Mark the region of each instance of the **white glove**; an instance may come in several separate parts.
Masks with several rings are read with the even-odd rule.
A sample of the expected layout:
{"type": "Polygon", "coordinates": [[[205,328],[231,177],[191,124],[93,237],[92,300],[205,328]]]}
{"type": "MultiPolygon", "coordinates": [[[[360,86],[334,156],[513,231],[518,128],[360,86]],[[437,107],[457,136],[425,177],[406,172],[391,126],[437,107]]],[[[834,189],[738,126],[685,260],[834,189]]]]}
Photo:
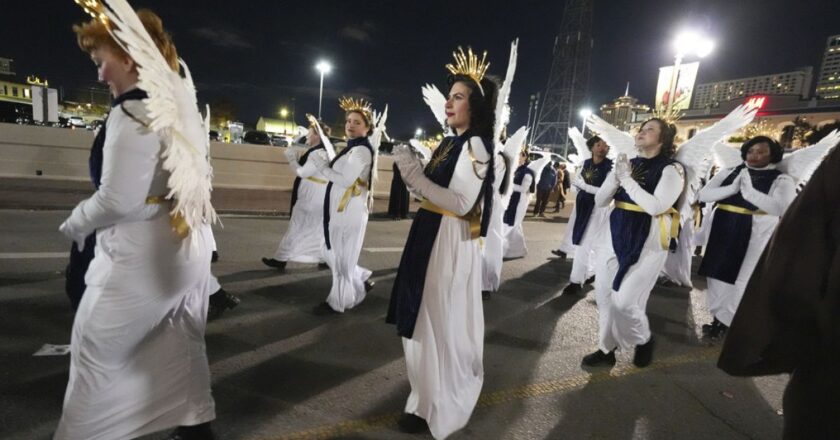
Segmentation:
{"type": "Polygon", "coordinates": [[[578,174],[572,182],[573,183],[571,184],[580,190],[585,191],[587,187],[587,185],[584,178],[583,178],[581,174],[578,174]]]}
{"type": "Polygon", "coordinates": [[[296,161],[297,159],[296,153],[292,147],[287,147],[284,153],[285,156],[289,162],[296,161]]]}
{"type": "Polygon", "coordinates": [[[626,155],[622,153],[618,156],[615,164],[614,173],[619,182],[623,184],[627,182],[632,179],[632,169],[629,161],[626,155]]]}
{"type": "Polygon", "coordinates": [[[414,157],[413,151],[410,146],[404,144],[394,145],[392,152],[393,157],[398,166],[402,163],[407,161],[414,157]]]}
{"type": "Polygon", "coordinates": [[[87,235],[73,227],[73,226],[68,218],[60,225],[59,230],[62,234],[69,238],[76,243],[79,252],[82,252],[84,250],[85,242],[87,235]]]}
{"type": "Polygon", "coordinates": [[[320,150],[310,154],[308,160],[312,162],[319,171],[329,168],[329,160],[325,157],[324,152],[320,150]]]}

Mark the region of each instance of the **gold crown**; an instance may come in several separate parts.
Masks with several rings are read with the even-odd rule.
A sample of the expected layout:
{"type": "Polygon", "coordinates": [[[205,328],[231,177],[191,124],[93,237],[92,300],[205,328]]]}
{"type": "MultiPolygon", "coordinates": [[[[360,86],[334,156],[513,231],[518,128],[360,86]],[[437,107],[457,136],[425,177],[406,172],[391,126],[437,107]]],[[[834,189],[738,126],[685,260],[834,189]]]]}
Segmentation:
{"type": "Polygon", "coordinates": [[[680,109],[670,106],[663,106],[656,109],[652,112],[652,117],[660,119],[664,121],[669,124],[674,124],[685,115],[680,109]]]}
{"type": "Polygon", "coordinates": [[[371,104],[363,99],[355,99],[351,97],[341,97],[339,100],[340,108],[346,112],[355,111],[362,112],[368,120],[369,123],[372,119],[372,111],[371,104]]]}
{"type": "Polygon", "coordinates": [[[484,91],[481,82],[485,75],[490,63],[486,61],[487,51],[484,51],[480,61],[469,46],[466,54],[460,45],[457,51],[452,53],[455,60],[454,65],[450,63],[445,66],[453,75],[464,75],[474,80],[484,96],[484,91]]]}
{"type": "Polygon", "coordinates": [[[83,10],[93,18],[99,21],[109,27],[109,20],[105,12],[105,7],[100,0],[74,0],[83,10]]]}

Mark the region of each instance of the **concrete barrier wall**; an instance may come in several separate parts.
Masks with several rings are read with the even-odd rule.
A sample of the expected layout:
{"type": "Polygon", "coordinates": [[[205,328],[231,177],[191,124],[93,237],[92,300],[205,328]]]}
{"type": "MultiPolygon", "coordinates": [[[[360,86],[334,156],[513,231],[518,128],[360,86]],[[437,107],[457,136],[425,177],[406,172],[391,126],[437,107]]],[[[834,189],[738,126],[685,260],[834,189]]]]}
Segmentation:
{"type": "MultiPolygon", "coordinates": [[[[39,170],[42,178],[64,180],[89,180],[88,157],[94,134],[90,131],[0,123],[0,177],[36,177],[39,170]]],[[[232,144],[211,142],[211,153],[214,170],[214,186],[222,188],[265,189],[291,189],[294,178],[284,154],[286,148],[245,144],[232,144]]],[[[392,160],[390,156],[380,156],[378,166],[379,172],[375,192],[376,196],[388,196],[392,175],[392,160]]]]}

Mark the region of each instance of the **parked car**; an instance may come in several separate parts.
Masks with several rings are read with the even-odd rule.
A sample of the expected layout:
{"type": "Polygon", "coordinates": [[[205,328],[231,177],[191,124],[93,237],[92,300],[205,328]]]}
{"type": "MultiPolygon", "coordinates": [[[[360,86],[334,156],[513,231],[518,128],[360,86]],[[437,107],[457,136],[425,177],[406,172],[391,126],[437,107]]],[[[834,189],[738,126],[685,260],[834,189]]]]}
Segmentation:
{"type": "Polygon", "coordinates": [[[271,135],[271,145],[281,147],[287,147],[291,144],[290,143],[289,139],[285,136],[279,135],[271,135]]]}
{"type": "Polygon", "coordinates": [[[271,138],[266,132],[262,131],[253,130],[246,133],[243,138],[243,142],[246,143],[260,145],[271,145],[271,138]]]}
{"type": "Polygon", "coordinates": [[[85,127],[89,130],[96,130],[100,128],[104,125],[104,120],[96,119],[98,120],[94,120],[89,124],[85,127]]]}
{"type": "Polygon", "coordinates": [[[70,116],[69,121],[71,128],[86,128],[86,124],[83,118],[79,116],[70,116]]]}

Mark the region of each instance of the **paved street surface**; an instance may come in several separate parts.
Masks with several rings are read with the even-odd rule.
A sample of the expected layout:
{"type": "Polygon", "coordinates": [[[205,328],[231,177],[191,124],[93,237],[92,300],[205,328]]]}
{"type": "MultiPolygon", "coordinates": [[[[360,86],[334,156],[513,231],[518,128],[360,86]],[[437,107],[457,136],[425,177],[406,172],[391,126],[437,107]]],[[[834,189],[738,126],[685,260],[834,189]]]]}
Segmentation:
{"type": "MultiPolygon", "coordinates": [[[[657,287],[647,306],[657,344],[653,366],[642,370],[631,366],[632,353],[621,353],[616,368],[585,371],[579,359],[596,348],[597,316],[593,292],[573,298],[558,295],[567,282],[571,264],[550,256],[565,230],[565,217],[525,221],[529,252],[526,258],[505,262],[501,292],[485,303],[486,331],[484,354],[485,381],[482,396],[468,426],[450,439],[772,439],[781,437],[781,396],[787,377],[731,378],[715,368],[719,347],[699,340],[701,324],[710,320],[705,307],[704,282],[696,277],[695,289],[657,287]]],[[[263,266],[258,259],[272,254],[288,222],[287,218],[226,216],[216,234],[222,260],[212,266],[224,287],[242,298],[241,306],[208,325],[206,336],[218,417],[213,426],[220,439],[407,439],[432,437],[403,435],[395,427],[409,391],[400,341],[394,327],[384,324],[388,300],[410,221],[371,219],[360,263],[374,271],[375,288],[360,306],[339,316],[315,316],[310,311],[328,295],[331,273],[306,265],[290,264],[285,275],[263,266]]],[[[0,439],[47,439],[57,425],[67,378],[68,356],[32,357],[42,343],[68,344],[73,316],[64,293],[63,269],[69,244],[56,230],[68,211],[0,210],[0,439]]],[[[145,439],[161,439],[164,432],[145,439]]]]}

